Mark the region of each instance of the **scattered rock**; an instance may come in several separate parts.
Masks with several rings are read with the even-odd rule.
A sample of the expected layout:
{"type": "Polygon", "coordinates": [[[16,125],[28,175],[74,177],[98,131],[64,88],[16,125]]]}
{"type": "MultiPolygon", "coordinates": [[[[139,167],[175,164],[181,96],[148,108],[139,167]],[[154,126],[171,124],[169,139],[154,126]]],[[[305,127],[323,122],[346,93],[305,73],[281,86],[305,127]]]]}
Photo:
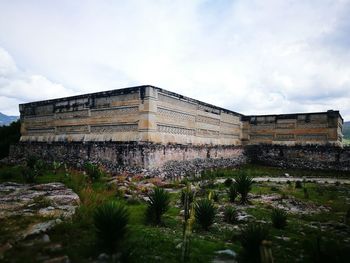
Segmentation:
{"type": "Polygon", "coordinates": [[[181,249],[182,248],[182,244],[184,243],[180,242],[181,243],[177,244],[175,248],[177,249],[181,249]]]}
{"type": "Polygon", "coordinates": [[[59,243],[51,243],[44,248],[44,252],[53,253],[54,253],[58,252],[62,250],[62,245],[59,243]]]}
{"type": "Polygon", "coordinates": [[[270,194],[268,195],[256,195],[251,197],[255,199],[255,200],[266,205],[270,206],[274,208],[278,208],[294,214],[312,214],[324,212],[329,212],[330,208],[323,206],[318,206],[311,202],[305,202],[297,199],[291,196],[285,197],[280,196],[282,195],[276,194],[270,194]]]}
{"type": "Polygon", "coordinates": [[[45,222],[39,223],[29,226],[27,230],[25,230],[23,234],[21,239],[25,239],[31,236],[41,234],[39,233],[44,233],[53,228],[56,224],[56,220],[51,220],[45,222]]]}
{"type": "Polygon", "coordinates": [[[237,253],[234,251],[230,249],[226,249],[224,250],[216,251],[215,253],[216,255],[212,262],[213,263],[236,263],[237,261],[236,262],[237,253]]]}
{"type": "Polygon", "coordinates": [[[43,263],[70,263],[69,257],[65,255],[63,256],[57,257],[49,259],[44,261],[43,263]]]}
{"type": "Polygon", "coordinates": [[[215,254],[226,256],[235,258],[237,255],[237,253],[230,249],[226,249],[224,250],[216,251],[215,254]]]}
{"type": "Polygon", "coordinates": [[[41,242],[48,243],[50,242],[50,238],[49,235],[45,234],[44,234],[41,239],[43,241],[41,242]]]}
{"type": "MultiPolygon", "coordinates": [[[[11,235],[5,244],[0,244],[0,258],[4,253],[4,251],[11,249],[13,244],[19,245],[25,247],[33,246],[38,243],[50,243],[50,236],[46,233],[56,225],[62,222],[62,220],[69,219],[73,216],[80,202],[78,195],[61,183],[35,184],[21,184],[8,182],[0,185],[0,220],[6,222],[10,226],[16,226],[11,230],[11,235]],[[12,221],[19,217],[24,219],[25,224],[17,224],[16,220],[12,225],[12,221]]],[[[69,262],[69,258],[66,256],[49,259],[44,254],[41,260],[48,263],[58,263],[69,262]]]]}

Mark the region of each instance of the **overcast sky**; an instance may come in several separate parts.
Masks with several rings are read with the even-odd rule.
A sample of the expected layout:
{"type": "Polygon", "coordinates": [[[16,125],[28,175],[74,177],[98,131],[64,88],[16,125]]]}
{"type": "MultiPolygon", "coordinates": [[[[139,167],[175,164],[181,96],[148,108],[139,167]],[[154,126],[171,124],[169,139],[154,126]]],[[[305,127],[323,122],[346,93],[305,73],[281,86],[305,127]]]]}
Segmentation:
{"type": "Polygon", "coordinates": [[[18,116],[18,104],[20,103],[138,85],[150,84],[245,114],[262,114],[325,111],[329,109],[340,110],[345,120],[350,120],[350,0],[310,1],[264,0],[258,1],[234,0],[135,1],[104,1],[100,0],[92,1],[62,0],[56,1],[0,0],[0,112],[18,116]]]}

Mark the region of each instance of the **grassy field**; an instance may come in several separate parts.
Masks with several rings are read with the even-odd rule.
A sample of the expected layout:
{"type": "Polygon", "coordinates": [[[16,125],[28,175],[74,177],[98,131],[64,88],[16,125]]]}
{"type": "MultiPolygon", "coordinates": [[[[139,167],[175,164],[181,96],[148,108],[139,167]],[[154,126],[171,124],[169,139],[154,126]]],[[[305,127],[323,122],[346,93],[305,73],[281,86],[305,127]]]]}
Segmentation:
{"type": "Polygon", "coordinates": [[[346,145],[350,145],[350,139],[349,138],[345,139],[344,137],[343,142],[343,144],[346,145]]]}
{"type": "MultiPolygon", "coordinates": [[[[61,223],[49,232],[50,239],[63,245],[63,253],[69,256],[71,262],[92,262],[105,248],[100,247],[96,237],[93,221],[93,213],[98,206],[109,200],[115,200],[125,205],[130,213],[127,235],[123,242],[121,252],[121,262],[179,262],[181,257],[181,250],[180,246],[183,239],[181,209],[179,205],[180,193],[171,193],[170,209],[163,215],[163,224],[159,226],[145,224],[146,201],[140,200],[128,201],[124,199],[121,192],[116,188],[107,184],[106,177],[91,183],[82,172],[75,170],[54,172],[48,169],[42,175],[37,178],[37,183],[62,182],[75,191],[81,199],[81,204],[72,221],[61,223]]],[[[349,235],[349,227],[343,224],[345,215],[349,208],[350,192],[350,185],[337,185],[305,183],[302,188],[296,188],[291,184],[280,184],[265,182],[254,184],[251,193],[258,196],[274,194],[293,198],[307,204],[327,207],[330,211],[312,214],[288,213],[288,226],[284,229],[277,229],[272,227],[271,222],[272,207],[259,202],[252,198],[249,205],[243,206],[237,203],[233,205],[254,217],[254,222],[261,222],[269,227],[272,252],[275,262],[346,262],[350,255],[350,240],[345,241],[344,231],[349,235]],[[336,229],[343,226],[343,230],[336,229]]],[[[215,251],[226,249],[231,249],[238,253],[242,250],[240,240],[240,234],[246,223],[227,224],[217,215],[214,223],[208,231],[204,231],[196,223],[191,236],[190,249],[188,262],[211,262],[215,255],[215,251]]],[[[205,198],[209,192],[218,192],[219,200],[214,204],[219,209],[230,204],[227,194],[227,187],[221,183],[215,183],[216,176],[228,178],[236,176],[237,170],[223,170],[215,173],[205,175],[200,182],[192,182],[196,186],[200,185],[197,199],[205,198]]],[[[269,167],[248,165],[242,168],[252,176],[278,176],[288,173],[292,176],[312,176],[337,177],[341,175],[333,172],[313,172],[301,170],[283,170],[269,167]]],[[[44,248],[39,245],[34,249],[30,247],[15,247],[6,253],[5,262],[36,262],[36,255],[44,248]]],[[[24,183],[21,174],[22,167],[0,167],[0,182],[11,181],[24,183]]],[[[11,226],[3,222],[1,242],[5,240],[11,226]]],[[[28,224],[27,220],[23,219],[15,222],[19,224],[28,224]]],[[[178,187],[179,182],[171,182],[178,187]]]]}

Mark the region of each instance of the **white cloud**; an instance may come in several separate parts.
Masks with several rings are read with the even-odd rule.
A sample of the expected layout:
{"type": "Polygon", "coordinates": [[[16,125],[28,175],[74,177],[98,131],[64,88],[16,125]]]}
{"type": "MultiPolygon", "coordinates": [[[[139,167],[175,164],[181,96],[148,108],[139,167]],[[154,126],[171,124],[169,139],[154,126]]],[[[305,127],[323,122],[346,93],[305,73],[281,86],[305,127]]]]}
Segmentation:
{"type": "Polygon", "coordinates": [[[18,104],[20,103],[37,100],[41,100],[51,98],[62,97],[71,95],[72,91],[64,88],[61,84],[53,83],[45,77],[41,75],[27,73],[18,69],[14,60],[7,51],[0,47],[0,112],[12,115],[18,115],[18,104]]]}
{"type": "Polygon", "coordinates": [[[0,2],[0,43],[13,57],[0,54],[0,76],[6,75],[6,85],[0,81],[0,95],[26,101],[63,96],[67,94],[90,92],[143,84],[151,84],[246,114],[285,113],[308,111],[325,111],[329,109],[339,109],[345,118],[350,120],[350,49],[349,22],[350,0],[283,1],[272,0],[262,1],[212,1],[208,0],[182,1],[143,1],[132,0],[119,2],[98,1],[25,2],[0,2]]]}

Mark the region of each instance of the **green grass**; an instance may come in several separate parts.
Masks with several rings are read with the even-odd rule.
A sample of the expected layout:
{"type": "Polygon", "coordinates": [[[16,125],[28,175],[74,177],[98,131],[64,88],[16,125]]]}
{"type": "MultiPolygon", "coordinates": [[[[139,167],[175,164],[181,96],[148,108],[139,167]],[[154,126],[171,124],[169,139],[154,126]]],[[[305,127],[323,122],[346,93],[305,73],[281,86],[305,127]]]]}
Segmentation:
{"type": "MultiPolygon", "coordinates": [[[[182,219],[179,215],[181,209],[174,205],[179,202],[180,193],[170,194],[170,209],[163,215],[163,226],[154,226],[145,224],[145,213],[147,204],[143,201],[134,203],[128,202],[118,196],[116,188],[108,187],[104,178],[92,183],[79,171],[71,170],[68,177],[61,169],[57,174],[49,170],[37,178],[37,183],[46,183],[56,181],[62,182],[72,189],[80,196],[81,204],[72,220],[64,222],[53,229],[49,234],[52,241],[63,244],[63,253],[69,256],[71,262],[90,262],[98,256],[104,249],[98,246],[92,219],[93,212],[98,205],[110,200],[116,200],[127,206],[130,216],[127,235],[122,245],[122,260],[126,262],[178,262],[181,257],[181,249],[179,245],[182,241],[182,219]]],[[[270,228],[272,239],[272,250],[275,262],[293,262],[303,254],[302,262],[312,262],[313,248],[317,238],[321,236],[322,246],[327,247],[328,242],[332,242],[342,248],[348,248],[349,244],[337,242],[345,238],[335,231],[324,231],[310,226],[310,222],[341,222],[349,205],[346,200],[350,195],[350,185],[321,185],[313,183],[305,183],[309,197],[305,198],[303,189],[295,189],[293,185],[262,182],[253,184],[252,194],[277,194],[295,197],[299,200],[329,207],[332,211],[309,215],[298,215],[288,214],[288,224],[284,230],[270,228]],[[288,237],[288,242],[277,237],[288,237]]],[[[211,262],[215,251],[228,248],[238,252],[242,249],[237,238],[239,231],[235,230],[227,230],[222,228],[223,223],[216,218],[215,223],[208,231],[204,231],[195,224],[191,238],[189,262],[211,262]]],[[[275,168],[252,165],[243,166],[251,176],[278,176],[288,173],[292,176],[302,176],[307,174],[313,176],[338,176],[334,173],[296,170],[284,170],[275,168]]],[[[0,243],[8,239],[14,227],[24,227],[33,221],[40,220],[42,218],[14,218],[1,224],[0,231],[0,243]]],[[[38,245],[35,249],[24,247],[16,247],[6,254],[6,258],[17,261],[36,262],[36,258],[32,255],[41,251],[42,247],[38,245]]],[[[271,226],[271,208],[252,201],[254,207],[246,206],[245,211],[249,214],[271,226]]],[[[10,171],[11,176],[10,181],[23,183],[20,166],[8,167],[4,166],[0,168],[0,182],[9,181],[1,176],[3,171],[10,171]]],[[[227,188],[222,183],[208,188],[214,189],[223,195],[218,202],[222,205],[230,205],[226,192],[227,188]]],[[[236,176],[238,170],[223,170],[220,175],[224,177],[236,176]]],[[[243,227],[243,223],[238,223],[238,227],[243,227]]],[[[46,200],[39,200],[41,202],[45,204],[46,200]]]]}
{"type": "Polygon", "coordinates": [[[346,138],[343,139],[343,144],[346,145],[350,145],[350,139],[348,138],[344,139],[346,138]]]}
{"type": "MultiPolygon", "coordinates": [[[[330,171],[316,170],[294,169],[290,169],[275,167],[265,166],[257,164],[246,164],[236,169],[231,168],[219,169],[212,171],[208,171],[202,174],[202,179],[211,180],[219,177],[222,178],[233,178],[240,174],[240,170],[244,170],[249,176],[256,177],[283,177],[287,173],[292,177],[320,177],[343,178],[350,178],[350,171],[330,171]]],[[[196,181],[197,180],[202,180],[198,178],[192,180],[196,181]]]]}

